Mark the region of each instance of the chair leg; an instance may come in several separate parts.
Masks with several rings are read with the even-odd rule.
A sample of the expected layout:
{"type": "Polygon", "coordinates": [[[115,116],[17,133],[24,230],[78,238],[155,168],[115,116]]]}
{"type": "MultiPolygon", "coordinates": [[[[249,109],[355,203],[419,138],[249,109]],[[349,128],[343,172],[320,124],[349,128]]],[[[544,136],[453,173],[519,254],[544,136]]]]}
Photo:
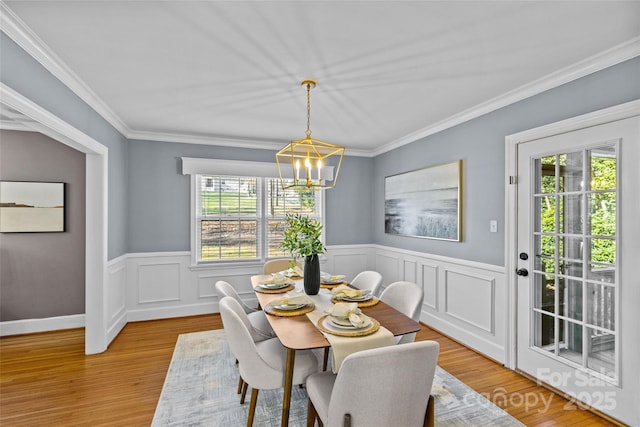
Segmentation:
{"type": "Polygon", "coordinates": [[[430,395],[428,401],[427,409],[426,411],[424,423],[424,427],[433,427],[435,426],[435,422],[434,405],[435,403],[433,395],[430,395]]]}
{"type": "Polygon", "coordinates": [[[244,382],[242,389],[240,403],[243,404],[244,404],[245,400],[245,398],[248,386],[248,383],[244,382]]]}
{"type": "Polygon", "coordinates": [[[244,382],[241,376],[239,376],[238,386],[237,390],[237,394],[240,394],[242,390],[244,383],[244,382]]]}
{"type": "Polygon", "coordinates": [[[317,414],[314,406],[311,400],[312,399],[308,399],[308,406],[307,423],[307,427],[314,427],[315,425],[315,421],[317,417],[317,414]]]}
{"type": "Polygon", "coordinates": [[[344,415],[343,427],[351,427],[351,415],[347,413],[347,414],[344,415]]]}
{"type": "Polygon", "coordinates": [[[255,411],[257,400],[259,390],[255,388],[252,388],[252,392],[251,397],[249,412],[248,414],[247,427],[252,427],[254,418],[255,411]]]}

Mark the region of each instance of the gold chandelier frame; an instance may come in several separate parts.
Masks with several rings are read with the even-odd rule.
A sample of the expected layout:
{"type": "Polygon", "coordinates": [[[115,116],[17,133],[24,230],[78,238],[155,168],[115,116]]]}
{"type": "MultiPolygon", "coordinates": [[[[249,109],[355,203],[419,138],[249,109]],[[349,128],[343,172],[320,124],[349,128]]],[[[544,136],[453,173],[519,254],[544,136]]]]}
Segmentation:
{"type": "Polygon", "coordinates": [[[276,161],[283,189],[305,190],[317,190],[335,187],[344,154],[344,147],[311,137],[310,122],[310,90],[318,85],[314,79],[305,79],[300,83],[307,88],[307,126],[305,138],[291,142],[276,154],[276,161]],[[291,178],[288,178],[287,168],[291,168],[291,178]]]}

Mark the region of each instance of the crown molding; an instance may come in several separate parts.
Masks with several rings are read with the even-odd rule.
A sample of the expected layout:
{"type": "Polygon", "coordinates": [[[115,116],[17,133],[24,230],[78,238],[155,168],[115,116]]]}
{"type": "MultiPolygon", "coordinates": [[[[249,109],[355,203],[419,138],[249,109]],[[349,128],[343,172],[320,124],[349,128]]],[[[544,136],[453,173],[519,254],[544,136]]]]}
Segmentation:
{"type": "Polygon", "coordinates": [[[0,130],[21,131],[33,131],[35,130],[31,128],[27,125],[23,123],[10,120],[0,120],[0,130]]]}
{"type": "MultiPolygon", "coordinates": [[[[136,131],[131,131],[125,136],[131,140],[141,140],[163,142],[192,144],[254,149],[260,149],[273,151],[277,151],[283,148],[286,142],[281,141],[244,139],[228,137],[209,136],[169,133],[136,131]]],[[[347,148],[345,151],[345,156],[373,157],[370,150],[360,150],[347,148]]]]}
{"type": "Polygon", "coordinates": [[[278,150],[286,144],[277,142],[260,140],[245,139],[229,137],[211,136],[171,133],[138,131],[133,130],[125,135],[128,139],[175,143],[206,145],[255,149],[278,150]]]}
{"type": "Polygon", "coordinates": [[[376,156],[416,141],[468,121],[543,92],[633,58],[640,55],[640,36],[574,64],[557,71],[464,111],[384,145],[372,151],[372,155],[376,156]]]}
{"type": "Polygon", "coordinates": [[[11,9],[4,3],[0,1],[0,29],[45,68],[79,97],[122,134],[126,136],[130,131],[127,125],[99,98],[97,94],[58,57],[11,9]]]}

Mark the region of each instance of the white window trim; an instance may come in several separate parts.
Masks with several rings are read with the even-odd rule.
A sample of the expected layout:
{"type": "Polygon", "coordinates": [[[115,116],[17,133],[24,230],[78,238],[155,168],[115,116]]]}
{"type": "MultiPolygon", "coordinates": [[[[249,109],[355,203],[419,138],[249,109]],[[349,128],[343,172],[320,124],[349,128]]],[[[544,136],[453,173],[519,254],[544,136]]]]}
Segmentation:
{"type": "MultiPolygon", "coordinates": [[[[199,241],[198,237],[196,204],[197,194],[197,175],[211,175],[244,176],[264,178],[279,178],[277,163],[218,159],[182,157],[182,175],[190,175],[190,238],[191,256],[190,269],[195,270],[226,266],[237,266],[242,265],[246,267],[262,266],[267,259],[266,254],[262,254],[262,258],[258,260],[234,260],[199,262],[197,257],[199,241]]],[[[326,228],[325,215],[326,211],[324,190],[319,190],[321,207],[320,213],[323,226],[322,241],[325,245],[326,228]]],[[[264,209],[265,199],[261,196],[259,209],[264,209]]]]}

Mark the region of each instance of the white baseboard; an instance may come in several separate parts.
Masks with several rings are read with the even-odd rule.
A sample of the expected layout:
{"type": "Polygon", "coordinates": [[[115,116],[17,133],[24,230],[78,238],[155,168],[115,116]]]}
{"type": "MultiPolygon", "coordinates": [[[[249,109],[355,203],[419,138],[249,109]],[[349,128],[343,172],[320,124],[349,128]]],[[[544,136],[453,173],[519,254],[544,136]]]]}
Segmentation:
{"type": "Polygon", "coordinates": [[[476,351],[481,353],[499,363],[503,364],[505,361],[505,351],[504,347],[484,338],[479,335],[448,321],[442,317],[430,314],[423,311],[419,320],[428,326],[476,351]]]}
{"type": "Polygon", "coordinates": [[[127,317],[125,312],[122,312],[120,316],[113,322],[111,324],[107,332],[107,343],[111,343],[127,324],[127,317]]]}
{"type": "Polygon", "coordinates": [[[72,315],[53,317],[38,319],[27,319],[21,320],[0,322],[0,336],[5,336],[25,334],[58,330],[81,328],[85,327],[85,314],[78,314],[72,315]]]}

